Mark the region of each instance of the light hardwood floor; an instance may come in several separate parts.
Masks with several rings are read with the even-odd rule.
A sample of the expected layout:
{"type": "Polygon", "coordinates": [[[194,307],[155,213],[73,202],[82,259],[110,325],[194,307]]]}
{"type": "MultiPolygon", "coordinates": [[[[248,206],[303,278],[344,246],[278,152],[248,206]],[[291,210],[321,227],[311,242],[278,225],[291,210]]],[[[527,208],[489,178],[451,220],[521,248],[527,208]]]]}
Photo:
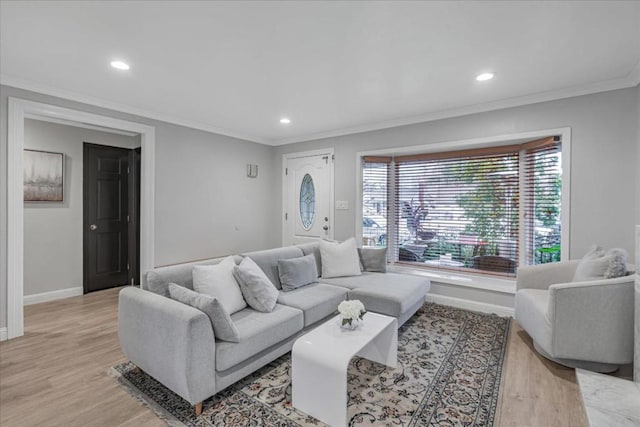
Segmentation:
{"type": "MultiPolygon", "coordinates": [[[[158,426],[165,425],[150,410],[142,406],[118,385],[107,373],[107,369],[125,359],[119,348],[117,333],[117,296],[120,289],[112,289],[78,297],[25,307],[25,336],[0,343],[0,425],[4,427],[17,426],[158,426]]],[[[533,349],[531,340],[513,320],[504,368],[501,400],[498,405],[497,426],[587,426],[586,419],[574,371],[541,358],[533,349]]]]}

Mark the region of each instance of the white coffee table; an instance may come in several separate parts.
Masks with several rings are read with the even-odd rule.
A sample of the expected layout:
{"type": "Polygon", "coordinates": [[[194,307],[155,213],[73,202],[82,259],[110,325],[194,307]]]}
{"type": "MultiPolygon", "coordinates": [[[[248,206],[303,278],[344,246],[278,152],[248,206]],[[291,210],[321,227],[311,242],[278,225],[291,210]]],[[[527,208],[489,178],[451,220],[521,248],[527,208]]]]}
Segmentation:
{"type": "Polygon", "coordinates": [[[355,355],[395,368],[397,364],[397,318],[375,313],[366,313],[363,324],[353,331],[340,328],[338,315],[298,339],[294,344],[292,351],[292,406],[332,426],[347,426],[347,369],[350,361],[355,355]]]}

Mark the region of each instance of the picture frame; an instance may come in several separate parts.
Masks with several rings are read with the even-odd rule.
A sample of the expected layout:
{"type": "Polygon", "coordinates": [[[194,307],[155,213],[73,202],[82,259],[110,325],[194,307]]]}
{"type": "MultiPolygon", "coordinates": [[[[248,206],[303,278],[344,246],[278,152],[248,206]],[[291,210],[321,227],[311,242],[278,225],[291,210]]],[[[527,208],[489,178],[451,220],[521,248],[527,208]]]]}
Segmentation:
{"type": "Polygon", "coordinates": [[[24,202],[64,202],[64,153],[25,149],[24,152],[23,168],[24,186],[24,202]]]}

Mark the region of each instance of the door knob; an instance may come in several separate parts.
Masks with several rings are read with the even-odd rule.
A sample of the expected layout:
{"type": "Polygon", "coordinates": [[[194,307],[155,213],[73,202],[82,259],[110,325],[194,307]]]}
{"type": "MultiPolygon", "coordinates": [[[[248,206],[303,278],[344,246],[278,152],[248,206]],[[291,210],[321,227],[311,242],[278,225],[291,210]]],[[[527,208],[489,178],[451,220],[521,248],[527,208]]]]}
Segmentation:
{"type": "Polygon", "coordinates": [[[324,227],[323,225],[323,230],[327,231],[329,228],[326,224],[324,227]]]}
{"type": "Polygon", "coordinates": [[[94,231],[95,230],[98,228],[96,224],[91,224],[90,226],[90,230],[94,231]]]}

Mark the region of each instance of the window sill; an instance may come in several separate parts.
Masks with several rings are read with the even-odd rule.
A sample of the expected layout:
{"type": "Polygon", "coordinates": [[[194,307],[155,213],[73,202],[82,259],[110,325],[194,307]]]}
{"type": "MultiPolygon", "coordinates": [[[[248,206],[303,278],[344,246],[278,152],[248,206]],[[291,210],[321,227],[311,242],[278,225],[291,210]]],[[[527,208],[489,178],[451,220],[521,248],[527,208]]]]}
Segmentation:
{"type": "Polygon", "coordinates": [[[497,277],[490,277],[443,270],[426,268],[416,268],[408,266],[395,265],[388,265],[388,271],[398,273],[416,275],[429,278],[431,281],[440,283],[449,284],[457,286],[473,288],[514,295],[516,291],[516,280],[497,277]]]}

